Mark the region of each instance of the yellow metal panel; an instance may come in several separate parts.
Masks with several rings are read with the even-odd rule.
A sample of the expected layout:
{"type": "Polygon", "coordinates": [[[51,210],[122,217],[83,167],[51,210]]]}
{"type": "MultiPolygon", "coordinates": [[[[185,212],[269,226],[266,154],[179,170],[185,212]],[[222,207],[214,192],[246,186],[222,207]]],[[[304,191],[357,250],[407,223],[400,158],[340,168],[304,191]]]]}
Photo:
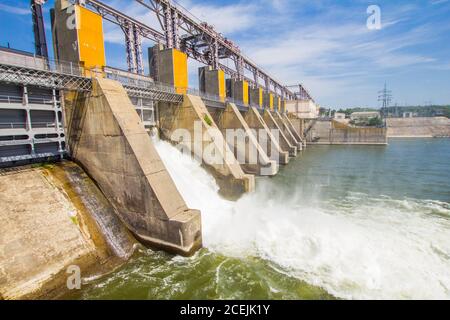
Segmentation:
{"type": "Polygon", "coordinates": [[[89,75],[91,69],[102,69],[106,64],[103,31],[102,17],[99,15],[85,8],[78,6],[75,7],[76,12],[79,49],[80,60],[84,65],[87,75],[89,75]]]}
{"type": "Polygon", "coordinates": [[[218,70],[218,74],[219,92],[219,96],[221,101],[225,101],[226,93],[225,76],[225,74],[223,70],[218,70]]]}
{"type": "Polygon", "coordinates": [[[173,55],[173,65],[174,81],[174,85],[176,89],[176,92],[182,94],[186,94],[188,86],[188,74],[187,55],[179,50],[172,49],[173,55]]]}
{"type": "Polygon", "coordinates": [[[270,93],[269,96],[269,106],[272,111],[274,108],[274,97],[272,93],[270,93]]]}
{"type": "Polygon", "coordinates": [[[243,101],[244,105],[248,105],[249,103],[249,86],[247,81],[243,81],[243,101]]]}
{"type": "Polygon", "coordinates": [[[257,89],[259,90],[259,106],[261,107],[263,104],[263,89],[261,88],[257,89]]]}

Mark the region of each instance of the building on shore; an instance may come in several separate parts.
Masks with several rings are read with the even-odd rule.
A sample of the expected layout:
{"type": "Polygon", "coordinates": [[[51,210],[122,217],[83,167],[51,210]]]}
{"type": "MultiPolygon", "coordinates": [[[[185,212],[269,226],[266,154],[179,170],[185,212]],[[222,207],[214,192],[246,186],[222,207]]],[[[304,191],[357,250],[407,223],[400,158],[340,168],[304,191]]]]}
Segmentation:
{"type": "Polygon", "coordinates": [[[309,99],[305,100],[290,100],[286,101],[286,111],[295,115],[299,118],[304,119],[313,119],[318,118],[320,106],[313,101],[309,99]]]}
{"type": "Polygon", "coordinates": [[[373,118],[380,118],[380,113],[375,111],[372,111],[368,112],[354,112],[350,115],[350,119],[354,121],[369,120],[373,118]]]}

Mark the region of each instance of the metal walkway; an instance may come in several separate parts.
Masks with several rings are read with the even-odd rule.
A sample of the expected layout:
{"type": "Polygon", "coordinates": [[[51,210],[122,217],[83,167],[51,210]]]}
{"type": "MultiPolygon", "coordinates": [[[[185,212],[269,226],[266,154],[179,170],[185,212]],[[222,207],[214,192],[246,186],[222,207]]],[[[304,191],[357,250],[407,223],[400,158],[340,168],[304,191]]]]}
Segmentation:
{"type": "MultiPolygon", "coordinates": [[[[0,82],[9,83],[25,86],[33,86],[50,89],[74,91],[87,92],[92,91],[92,78],[84,76],[84,69],[81,67],[72,63],[58,62],[30,55],[0,50],[0,82]]],[[[130,97],[134,97],[145,98],[157,101],[176,103],[182,102],[183,98],[181,94],[177,94],[175,88],[167,85],[155,82],[151,78],[143,76],[136,75],[117,69],[106,67],[104,71],[101,71],[107,78],[121,82],[128,93],[130,97]]],[[[90,72],[95,75],[95,71],[90,72]]]]}

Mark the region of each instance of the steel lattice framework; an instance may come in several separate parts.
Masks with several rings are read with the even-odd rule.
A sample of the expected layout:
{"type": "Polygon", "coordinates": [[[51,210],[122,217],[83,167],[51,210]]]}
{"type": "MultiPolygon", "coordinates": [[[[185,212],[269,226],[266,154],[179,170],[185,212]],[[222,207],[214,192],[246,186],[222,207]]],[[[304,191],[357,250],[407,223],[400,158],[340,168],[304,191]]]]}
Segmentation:
{"type": "Polygon", "coordinates": [[[296,99],[296,95],[285,86],[275,79],[244,55],[238,47],[206,23],[201,22],[180,6],[172,4],[170,0],[133,0],[155,14],[162,30],[161,32],[97,0],[78,0],[77,2],[99,13],[103,18],[120,26],[125,34],[125,41],[127,52],[127,59],[130,72],[142,73],[142,38],[146,38],[163,45],[167,48],[175,48],[184,52],[190,57],[216,69],[220,68],[228,75],[235,79],[248,81],[252,87],[258,87],[262,79],[266,91],[272,91],[278,94],[284,99],[296,99]],[[234,69],[228,67],[221,63],[219,59],[231,59],[235,65],[234,69]],[[253,79],[245,76],[245,69],[253,75],[253,79]]]}
{"type": "MultiPolygon", "coordinates": [[[[74,91],[89,92],[92,90],[92,79],[90,78],[52,70],[45,70],[27,67],[0,63],[0,82],[12,83],[27,86],[32,86],[43,87],[53,89],[74,91]]],[[[147,98],[156,101],[161,101],[175,103],[181,103],[183,100],[183,96],[176,93],[174,88],[161,84],[153,82],[149,79],[148,81],[137,81],[133,79],[124,77],[114,77],[108,76],[108,78],[121,82],[130,97],[136,97],[147,98]]]]}
{"type": "Polygon", "coordinates": [[[134,97],[145,98],[155,101],[167,102],[172,103],[183,103],[183,95],[163,91],[159,91],[156,87],[152,88],[135,87],[126,85],[124,87],[130,97],[134,97]]]}
{"type": "Polygon", "coordinates": [[[298,88],[298,91],[294,93],[296,99],[301,100],[310,100],[314,102],[314,100],[307,89],[301,84],[297,85],[288,86],[288,88],[298,88]]]}
{"type": "Polygon", "coordinates": [[[37,69],[26,67],[4,64],[0,64],[0,81],[18,84],[26,86],[35,86],[63,90],[88,91],[92,91],[92,82],[90,78],[62,73],[56,71],[37,69]]]}

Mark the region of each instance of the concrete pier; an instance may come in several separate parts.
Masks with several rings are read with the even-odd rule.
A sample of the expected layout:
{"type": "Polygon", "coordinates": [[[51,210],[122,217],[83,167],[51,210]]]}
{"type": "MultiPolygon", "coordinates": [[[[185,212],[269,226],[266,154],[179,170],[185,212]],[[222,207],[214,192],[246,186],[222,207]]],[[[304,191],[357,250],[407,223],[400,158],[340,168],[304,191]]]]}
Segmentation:
{"type": "Polygon", "coordinates": [[[298,151],[302,151],[303,145],[301,141],[297,140],[293,133],[291,131],[286,122],[279,112],[276,111],[272,113],[274,119],[277,123],[279,127],[292,145],[296,146],[298,151]]]}
{"type": "Polygon", "coordinates": [[[273,111],[274,109],[274,95],[272,93],[268,92],[264,92],[263,97],[263,105],[267,108],[268,108],[273,111]]]}
{"type": "Polygon", "coordinates": [[[186,94],[188,87],[188,71],[187,54],[176,49],[164,49],[160,46],[157,45],[149,49],[149,60],[151,75],[155,80],[175,87],[176,92],[180,94],[186,94]]]}
{"type": "Polygon", "coordinates": [[[225,111],[221,112],[216,122],[220,129],[228,144],[245,173],[263,176],[274,176],[278,171],[278,161],[270,160],[265,151],[260,145],[257,138],[258,131],[251,129],[234,103],[227,103],[225,111]]]}
{"type": "Polygon", "coordinates": [[[278,95],[274,95],[273,98],[273,108],[272,110],[277,112],[280,111],[281,105],[281,99],[278,95]]]}
{"type": "Polygon", "coordinates": [[[181,145],[182,151],[186,151],[193,155],[197,160],[201,162],[216,179],[220,188],[220,193],[227,197],[236,198],[246,192],[250,192],[254,190],[255,183],[253,175],[245,174],[233,153],[228,146],[219,128],[200,97],[185,94],[183,104],[160,104],[159,113],[160,129],[163,138],[181,145]]]}
{"type": "Polygon", "coordinates": [[[250,104],[253,106],[257,106],[261,108],[263,107],[263,97],[264,93],[262,88],[258,87],[256,88],[250,88],[249,90],[250,104]]]}
{"type": "Polygon", "coordinates": [[[281,129],[270,111],[266,109],[263,114],[263,118],[265,122],[269,128],[270,129],[278,130],[279,134],[279,144],[282,150],[288,152],[290,157],[294,157],[297,156],[297,147],[291,143],[289,139],[285,136],[284,132],[281,129]]]}
{"type": "Polygon", "coordinates": [[[248,111],[244,114],[244,119],[250,129],[258,132],[258,139],[259,145],[265,149],[267,154],[271,160],[275,160],[280,164],[284,165],[288,164],[289,160],[289,152],[282,149],[279,142],[279,137],[275,137],[272,133],[270,129],[265,122],[258,109],[254,107],[250,107],[248,111]]]}
{"type": "Polygon", "coordinates": [[[92,93],[87,96],[78,96],[77,100],[65,100],[68,142],[72,157],[81,165],[96,182],[115,208],[120,218],[137,238],[151,246],[186,255],[190,254],[202,246],[200,212],[187,207],[154,147],[152,142],[124,89],[120,83],[103,79],[94,79],[92,93]]]}
{"type": "Polygon", "coordinates": [[[297,116],[291,113],[288,113],[287,116],[289,118],[290,122],[293,126],[295,131],[300,134],[300,135],[303,140],[305,144],[306,142],[306,138],[304,134],[304,132],[306,128],[305,119],[300,118],[297,116]]]}
{"type": "Polygon", "coordinates": [[[223,70],[215,70],[210,67],[211,66],[207,66],[199,69],[199,87],[200,91],[204,92],[211,95],[220,97],[220,99],[223,103],[225,101],[226,95],[225,74],[223,70]]]}
{"type": "Polygon", "coordinates": [[[102,16],[79,5],[72,5],[66,0],[55,0],[54,39],[54,49],[56,58],[61,61],[73,62],[76,67],[79,63],[84,66],[84,71],[86,76],[90,76],[94,73],[98,76],[99,72],[106,64],[103,29],[102,16]],[[71,22],[77,27],[70,27],[71,22]]]}
{"type": "Polygon", "coordinates": [[[282,116],[286,123],[290,129],[292,134],[296,137],[297,141],[299,141],[302,143],[303,147],[303,150],[306,146],[306,141],[302,136],[300,131],[297,131],[297,130],[291,120],[287,114],[282,114],[282,116]]]}
{"type": "Polygon", "coordinates": [[[248,82],[244,80],[227,79],[227,91],[229,92],[229,96],[236,101],[242,102],[245,106],[249,104],[249,89],[248,82]]]}

